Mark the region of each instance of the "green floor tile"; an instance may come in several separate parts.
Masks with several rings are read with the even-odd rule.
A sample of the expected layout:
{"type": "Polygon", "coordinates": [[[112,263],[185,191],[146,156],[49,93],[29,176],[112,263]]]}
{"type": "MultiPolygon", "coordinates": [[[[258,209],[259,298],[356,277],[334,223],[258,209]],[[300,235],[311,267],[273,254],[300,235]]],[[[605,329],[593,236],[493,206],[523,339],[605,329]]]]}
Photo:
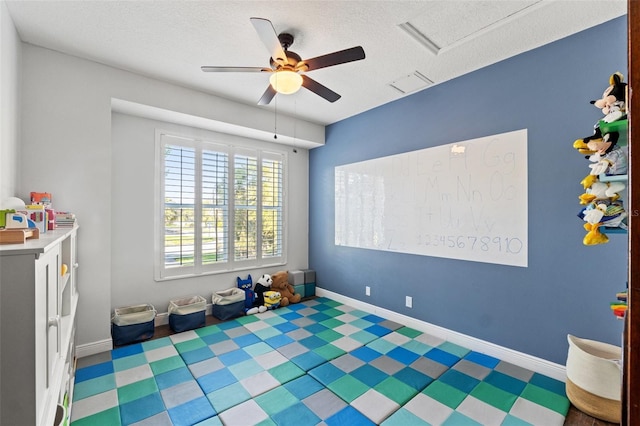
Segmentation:
{"type": "Polygon", "coordinates": [[[315,335],[328,342],[332,342],[344,336],[343,335],[331,329],[332,327],[327,330],[325,330],[315,335]]]}
{"type": "Polygon", "coordinates": [[[207,346],[207,345],[201,338],[195,338],[190,340],[178,343],[175,344],[176,350],[181,354],[188,352],[207,346]]]}
{"type": "Polygon", "coordinates": [[[259,317],[255,315],[246,315],[240,317],[236,319],[237,322],[243,325],[255,322],[260,321],[259,317]]]}
{"type": "Polygon", "coordinates": [[[278,426],[272,419],[268,418],[256,424],[256,426],[278,426]]]}
{"type": "Polygon", "coordinates": [[[259,373],[264,370],[262,366],[253,359],[249,359],[228,367],[229,370],[239,381],[259,373]]]}
{"type": "Polygon", "coordinates": [[[415,340],[411,340],[402,345],[402,347],[421,356],[427,353],[432,347],[421,342],[415,340]]]}
{"type": "Polygon", "coordinates": [[[142,352],[137,354],[121,358],[115,359],[112,362],[115,372],[119,372],[140,366],[148,363],[145,356],[142,352]]]}
{"type": "Polygon", "coordinates": [[[274,349],[266,343],[262,342],[260,342],[244,347],[243,350],[247,353],[253,357],[274,351],[274,349]]]}
{"type": "Polygon", "coordinates": [[[240,382],[235,383],[207,394],[207,397],[217,413],[219,413],[241,403],[251,399],[251,395],[246,390],[240,382]]]}
{"type": "Polygon", "coordinates": [[[370,315],[370,313],[362,311],[362,310],[355,309],[348,312],[347,313],[355,317],[361,318],[365,316],[370,315]]]}
{"type": "Polygon", "coordinates": [[[406,403],[417,394],[417,390],[410,386],[393,377],[389,377],[376,385],[374,389],[400,405],[404,405],[406,403]]]}
{"type": "Polygon", "coordinates": [[[197,335],[203,337],[201,336],[205,336],[220,332],[222,330],[216,325],[210,325],[208,326],[199,328],[195,330],[194,330],[197,335]]]}
{"type": "Polygon", "coordinates": [[[364,345],[378,339],[378,336],[375,335],[364,330],[362,330],[350,335],[349,336],[349,337],[363,344],[364,345]]]}
{"type": "Polygon", "coordinates": [[[414,338],[424,333],[409,327],[404,326],[394,331],[396,332],[403,335],[413,339],[414,338]]]}
{"type": "Polygon", "coordinates": [[[333,308],[344,305],[343,304],[343,303],[330,299],[326,299],[323,303],[328,306],[329,306],[333,308]]]}
{"type": "Polygon", "coordinates": [[[346,375],[326,386],[347,403],[350,403],[358,397],[365,393],[369,388],[368,386],[353,377],[349,375],[346,375]]]}
{"type": "Polygon", "coordinates": [[[505,391],[485,382],[481,382],[474,388],[470,394],[476,398],[488,404],[505,412],[509,412],[509,411],[517,399],[517,396],[505,391]]]}
{"type": "Polygon", "coordinates": [[[442,424],[442,426],[484,426],[472,419],[466,416],[461,413],[454,411],[449,418],[446,419],[442,424]]]}
{"type": "Polygon", "coordinates": [[[72,426],[94,426],[98,425],[121,426],[120,412],[118,407],[114,407],[107,410],[97,413],[93,415],[82,418],[72,422],[72,426]]]}
{"type": "Polygon", "coordinates": [[[296,378],[303,376],[306,373],[291,361],[286,362],[268,370],[271,375],[281,384],[286,383],[296,378]]]}
{"type": "Polygon", "coordinates": [[[323,358],[328,361],[332,360],[347,353],[343,350],[331,344],[328,344],[315,349],[312,351],[319,355],[323,358]]]}
{"type": "Polygon", "coordinates": [[[118,399],[120,405],[133,401],[156,392],[158,392],[158,387],[154,378],[149,378],[126,385],[117,389],[118,399]]]}
{"type": "Polygon", "coordinates": [[[168,337],[164,337],[162,338],[146,341],[141,343],[142,348],[146,351],[172,345],[172,340],[168,337]]]}
{"type": "Polygon", "coordinates": [[[109,374],[101,376],[74,384],[73,400],[76,401],[111,390],[116,388],[115,375],[113,374],[109,374]]]}
{"type": "Polygon", "coordinates": [[[528,400],[561,414],[566,417],[570,404],[567,398],[550,391],[528,383],[520,396],[528,400]]]}
{"type": "Polygon", "coordinates": [[[423,420],[404,408],[401,408],[380,424],[383,426],[409,426],[407,425],[416,426],[430,426],[430,424],[423,420]]]}
{"type": "Polygon", "coordinates": [[[298,402],[298,399],[285,388],[283,387],[278,387],[254,398],[254,401],[270,416],[281,412],[292,406],[298,402]]]}
{"type": "Polygon", "coordinates": [[[277,329],[273,327],[267,327],[262,329],[254,331],[253,333],[261,339],[264,340],[282,334],[282,332],[277,329]]]}
{"type": "Polygon", "coordinates": [[[158,375],[165,372],[186,366],[182,358],[178,355],[171,357],[152,362],[149,364],[152,371],[154,375],[158,375]]]}
{"type": "Polygon", "coordinates": [[[386,354],[397,347],[398,346],[388,341],[383,338],[381,338],[368,343],[366,346],[371,348],[382,354],[386,354]]]}
{"type": "Polygon", "coordinates": [[[375,324],[371,322],[360,318],[356,320],[349,323],[351,325],[362,330],[363,330],[375,324]]]}
{"type": "Polygon", "coordinates": [[[332,329],[344,324],[345,323],[341,321],[334,318],[331,318],[320,322],[320,324],[328,328],[332,329]]]}
{"type": "Polygon", "coordinates": [[[339,310],[332,307],[332,308],[324,310],[323,313],[333,318],[341,315],[345,313],[344,312],[339,310]]]}
{"type": "Polygon", "coordinates": [[[438,346],[438,348],[442,350],[455,355],[459,357],[460,358],[462,358],[470,352],[470,350],[461,346],[455,344],[447,341],[438,346]]]}
{"type": "Polygon", "coordinates": [[[455,410],[461,402],[467,397],[467,394],[445,383],[436,380],[429,385],[422,393],[455,410]]]}
{"type": "Polygon", "coordinates": [[[267,318],[263,320],[266,323],[272,326],[273,326],[287,322],[287,320],[279,316],[274,316],[276,317],[267,318]]]}

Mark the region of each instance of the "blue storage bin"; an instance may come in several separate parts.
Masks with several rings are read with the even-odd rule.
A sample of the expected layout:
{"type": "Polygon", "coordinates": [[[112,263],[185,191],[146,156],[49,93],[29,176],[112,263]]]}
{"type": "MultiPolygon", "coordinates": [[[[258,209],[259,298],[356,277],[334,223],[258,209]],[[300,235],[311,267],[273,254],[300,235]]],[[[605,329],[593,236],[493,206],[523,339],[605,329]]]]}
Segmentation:
{"type": "Polygon", "coordinates": [[[179,299],[170,301],[168,310],[169,314],[169,324],[171,329],[175,332],[181,332],[201,327],[206,324],[206,300],[201,296],[193,296],[187,298],[179,299]]]}
{"type": "Polygon", "coordinates": [[[238,317],[244,315],[245,295],[245,290],[235,287],[228,289],[215,292],[212,296],[212,315],[221,320],[226,320],[238,317]]]}
{"type": "Polygon", "coordinates": [[[119,346],[151,339],[154,335],[156,310],[151,304],[143,304],[120,308],[116,308],[112,317],[112,321],[111,332],[114,346],[119,346]]]}

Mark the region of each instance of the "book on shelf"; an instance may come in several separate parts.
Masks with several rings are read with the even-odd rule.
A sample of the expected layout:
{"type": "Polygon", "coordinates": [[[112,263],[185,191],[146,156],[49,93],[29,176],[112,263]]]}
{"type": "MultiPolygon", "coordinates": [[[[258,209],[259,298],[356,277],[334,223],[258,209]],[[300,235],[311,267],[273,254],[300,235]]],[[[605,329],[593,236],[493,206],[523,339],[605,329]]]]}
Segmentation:
{"type": "Polygon", "coordinates": [[[61,228],[69,228],[74,226],[76,222],[75,214],[68,212],[56,212],[56,217],[55,219],[56,227],[61,228]]]}

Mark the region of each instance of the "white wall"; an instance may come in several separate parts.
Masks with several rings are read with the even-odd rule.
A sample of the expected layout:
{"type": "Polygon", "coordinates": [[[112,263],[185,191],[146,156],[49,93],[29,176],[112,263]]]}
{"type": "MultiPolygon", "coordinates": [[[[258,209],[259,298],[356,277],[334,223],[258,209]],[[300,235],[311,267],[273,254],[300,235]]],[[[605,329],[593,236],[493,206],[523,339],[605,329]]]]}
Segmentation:
{"type": "Polygon", "coordinates": [[[298,148],[295,154],[291,148],[280,145],[252,140],[133,116],[126,114],[112,113],[112,163],[114,170],[112,174],[111,218],[112,226],[111,253],[113,265],[112,272],[111,300],[114,307],[145,303],[152,303],[159,312],[166,312],[169,299],[198,294],[210,300],[212,292],[236,286],[236,276],[244,278],[250,272],[255,279],[263,273],[272,273],[280,269],[297,269],[306,268],[308,264],[308,150],[298,148]],[[155,168],[155,129],[175,132],[179,134],[215,141],[261,147],[267,149],[285,150],[288,160],[288,238],[286,242],[288,249],[288,265],[264,270],[249,270],[176,280],[157,282],[153,280],[154,256],[154,236],[153,232],[155,168]]]}
{"type": "Polygon", "coordinates": [[[0,5],[0,203],[8,197],[15,196],[17,181],[19,154],[19,125],[20,83],[21,43],[11,17],[4,1],[0,5]]]}
{"type": "MultiPolygon", "coordinates": [[[[156,80],[31,45],[23,44],[22,59],[22,79],[21,140],[23,156],[19,169],[19,196],[27,198],[30,191],[46,191],[52,193],[54,209],[74,211],[79,220],[79,284],[80,298],[77,341],[80,345],[98,342],[110,339],[110,316],[112,307],[112,286],[115,276],[121,277],[123,273],[113,271],[123,266],[113,261],[113,239],[120,241],[122,235],[118,229],[112,226],[111,219],[116,207],[110,201],[121,197],[113,191],[114,176],[120,172],[118,163],[112,161],[111,100],[115,98],[200,117],[268,131],[273,125],[273,114],[261,109],[240,104],[156,80]]],[[[297,138],[315,141],[324,136],[324,128],[310,123],[297,122],[297,138]]],[[[295,119],[284,117],[278,119],[279,130],[294,129],[295,119]]],[[[295,234],[306,253],[307,232],[306,227],[295,234]]],[[[193,288],[189,280],[185,280],[185,294],[193,288]]],[[[140,226],[152,226],[150,221],[140,220],[140,226]]],[[[150,277],[154,274],[150,268],[142,272],[150,277]]],[[[118,302],[125,301],[118,291],[118,302]]],[[[119,260],[123,257],[120,251],[115,258],[119,260]]],[[[128,235],[133,241],[137,235],[128,235]]],[[[306,210],[307,202],[306,197],[303,201],[306,210]]],[[[131,252],[131,258],[138,254],[131,252]]]]}

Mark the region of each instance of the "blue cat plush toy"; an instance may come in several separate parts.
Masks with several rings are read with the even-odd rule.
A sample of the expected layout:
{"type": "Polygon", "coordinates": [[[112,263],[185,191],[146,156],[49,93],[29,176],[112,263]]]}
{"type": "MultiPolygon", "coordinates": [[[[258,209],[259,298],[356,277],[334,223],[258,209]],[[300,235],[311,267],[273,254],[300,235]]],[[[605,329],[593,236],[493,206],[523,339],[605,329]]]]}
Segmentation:
{"type": "Polygon", "coordinates": [[[247,279],[242,279],[239,277],[237,277],[237,287],[244,290],[245,294],[244,311],[246,315],[249,315],[261,312],[264,312],[268,309],[263,305],[259,306],[255,306],[256,300],[256,295],[252,288],[253,286],[252,279],[251,275],[248,275],[247,279]]]}

